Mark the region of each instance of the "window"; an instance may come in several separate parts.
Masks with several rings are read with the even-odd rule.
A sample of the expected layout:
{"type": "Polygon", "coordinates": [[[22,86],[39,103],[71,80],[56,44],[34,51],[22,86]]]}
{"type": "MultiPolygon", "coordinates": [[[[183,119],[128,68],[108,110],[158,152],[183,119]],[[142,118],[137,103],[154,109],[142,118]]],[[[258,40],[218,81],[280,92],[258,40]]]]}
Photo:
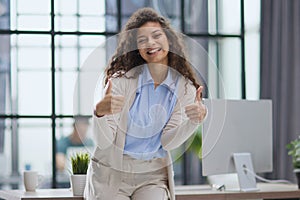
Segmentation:
{"type": "MultiPolygon", "coordinates": [[[[126,22],[128,18],[136,9],[148,6],[152,7],[168,18],[176,29],[184,34],[187,42],[192,42],[188,50],[195,67],[204,80],[208,90],[206,95],[210,97],[237,99],[243,98],[258,99],[259,89],[259,22],[260,4],[258,0],[163,0],[76,0],[72,1],[68,0],[0,0],[0,131],[0,161],[4,160],[5,165],[0,167],[0,176],[7,177],[1,180],[7,180],[1,187],[16,188],[22,188],[20,177],[22,171],[29,168],[37,170],[45,176],[47,180],[42,187],[56,187],[62,178],[55,168],[55,145],[58,139],[72,132],[73,116],[77,114],[87,116],[91,115],[93,98],[82,98],[88,96],[92,97],[96,82],[103,72],[106,62],[114,48],[115,41],[108,37],[118,33],[126,22]],[[210,59],[201,59],[196,50],[201,47],[210,59]],[[98,55],[93,63],[86,63],[88,57],[98,55]]],[[[184,158],[175,163],[176,179],[176,184],[199,183],[204,179],[185,173],[187,168],[201,172],[199,161],[190,154],[185,154],[184,158]]]]}

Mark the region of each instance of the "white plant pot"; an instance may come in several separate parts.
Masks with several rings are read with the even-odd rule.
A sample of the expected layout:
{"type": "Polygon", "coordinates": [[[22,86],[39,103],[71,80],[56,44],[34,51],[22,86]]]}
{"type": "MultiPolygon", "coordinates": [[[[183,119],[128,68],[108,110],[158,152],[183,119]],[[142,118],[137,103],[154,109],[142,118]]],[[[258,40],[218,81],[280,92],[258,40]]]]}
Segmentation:
{"type": "Polygon", "coordinates": [[[86,182],[86,175],[81,174],[71,175],[71,186],[73,193],[74,196],[83,196],[84,191],[86,182]]]}

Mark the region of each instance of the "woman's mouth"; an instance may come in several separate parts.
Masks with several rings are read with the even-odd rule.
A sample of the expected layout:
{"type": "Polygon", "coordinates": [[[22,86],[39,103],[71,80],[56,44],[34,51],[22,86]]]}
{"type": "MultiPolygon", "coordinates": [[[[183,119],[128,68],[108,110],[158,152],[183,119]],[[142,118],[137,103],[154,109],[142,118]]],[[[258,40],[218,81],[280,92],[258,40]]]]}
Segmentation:
{"type": "Polygon", "coordinates": [[[162,48],[153,48],[155,49],[151,49],[147,51],[147,53],[148,55],[152,55],[162,50],[160,49],[162,48]]]}

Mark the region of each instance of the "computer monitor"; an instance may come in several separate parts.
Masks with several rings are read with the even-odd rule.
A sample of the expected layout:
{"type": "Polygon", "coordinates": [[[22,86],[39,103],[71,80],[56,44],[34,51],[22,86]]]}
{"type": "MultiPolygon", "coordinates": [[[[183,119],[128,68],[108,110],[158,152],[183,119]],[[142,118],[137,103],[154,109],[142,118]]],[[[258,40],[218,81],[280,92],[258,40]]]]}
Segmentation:
{"type": "MultiPolygon", "coordinates": [[[[202,171],[204,176],[238,172],[241,190],[243,189],[247,190],[247,184],[241,187],[241,179],[250,177],[251,181],[256,180],[242,167],[246,167],[254,172],[271,172],[273,168],[272,163],[273,159],[272,154],[272,104],[271,100],[237,100],[215,99],[205,99],[204,102],[208,109],[208,116],[203,124],[202,135],[202,171]],[[241,162],[242,170],[239,172],[238,166],[235,165],[241,162]],[[234,154],[238,156],[235,160],[233,157],[234,154]],[[239,177],[244,175],[247,177],[239,177]]],[[[256,181],[254,190],[256,188],[256,181]]]]}

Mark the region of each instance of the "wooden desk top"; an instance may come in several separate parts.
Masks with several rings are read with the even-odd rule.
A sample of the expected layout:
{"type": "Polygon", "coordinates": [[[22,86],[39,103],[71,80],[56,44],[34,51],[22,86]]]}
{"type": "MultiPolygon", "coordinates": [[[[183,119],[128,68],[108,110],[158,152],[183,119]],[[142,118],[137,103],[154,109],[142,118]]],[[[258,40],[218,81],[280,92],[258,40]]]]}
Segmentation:
{"type": "MultiPolygon", "coordinates": [[[[300,198],[300,192],[296,185],[278,184],[270,184],[258,183],[257,185],[260,190],[259,191],[251,192],[227,191],[219,191],[213,190],[207,185],[195,185],[175,186],[176,200],[189,200],[212,199],[216,200],[235,199],[275,199],[300,198]]],[[[0,198],[12,200],[38,200],[40,199],[47,200],[53,199],[58,200],[68,199],[81,200],[84,198],[80,197],[74,197],[70,189],[39,189],[35,192],[26,192],[23,190],[0,190],[0,198]]]]}

